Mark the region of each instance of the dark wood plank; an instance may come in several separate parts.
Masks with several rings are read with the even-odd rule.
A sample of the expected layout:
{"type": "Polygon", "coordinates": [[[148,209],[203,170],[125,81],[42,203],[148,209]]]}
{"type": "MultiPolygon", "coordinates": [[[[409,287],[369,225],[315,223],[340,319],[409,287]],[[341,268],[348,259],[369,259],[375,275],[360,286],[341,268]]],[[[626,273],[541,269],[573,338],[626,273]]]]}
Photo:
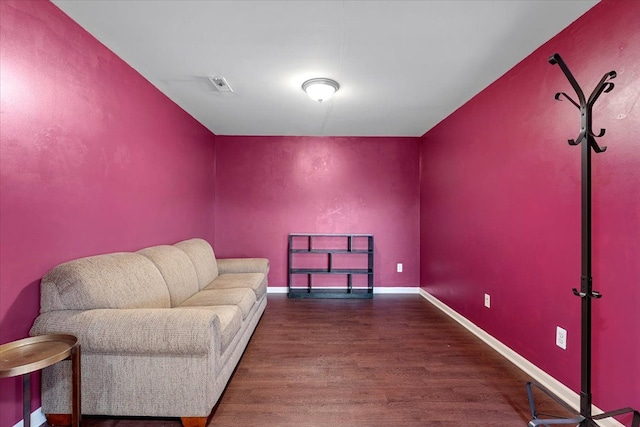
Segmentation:
{"type": "Polygon", "coordinates": [[[185,427],[205,427],[207,424],[207,417],[183,417],[181,418],[182,426],[185,427]]]}
{"type": "Polygon", "coordinates": [[[46,418],[48,425],[52,427],[63,426],[70,426],[72,423],[72,419],[71,414],[46,414],[46,418]]]}
{"type": "MultiPolygon", "coordinates": [[[[320,300],[288,299],[282,295],[270,295],[267,309],[233,377],[208,422],[208,427],[360,426],[364,427],[387,426],[525,426],[530,418],[525,383],[530,380],[528,376],[461,326],[417,295],[377,295],[371,300],[320,300]]],[[[84,416],[82,426],[107,427],[180,426],[180,419],[150,419],[100,418],[84,416]]],[[[537,407],[564,415],[561,410],[544,396],[538,396],[537,407]]]]}

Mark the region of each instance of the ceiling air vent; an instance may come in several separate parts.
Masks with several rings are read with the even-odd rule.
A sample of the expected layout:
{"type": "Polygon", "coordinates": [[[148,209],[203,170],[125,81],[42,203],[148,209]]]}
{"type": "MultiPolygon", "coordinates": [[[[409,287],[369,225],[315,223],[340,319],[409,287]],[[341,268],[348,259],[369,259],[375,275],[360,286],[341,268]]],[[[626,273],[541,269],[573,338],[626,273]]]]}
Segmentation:
{"type": "Polygon", "coordinates": [[[233,92],[233,90],[224,77],[209,77],[209,80],[212,84],[215,89],[219,92],[233,92]]]}

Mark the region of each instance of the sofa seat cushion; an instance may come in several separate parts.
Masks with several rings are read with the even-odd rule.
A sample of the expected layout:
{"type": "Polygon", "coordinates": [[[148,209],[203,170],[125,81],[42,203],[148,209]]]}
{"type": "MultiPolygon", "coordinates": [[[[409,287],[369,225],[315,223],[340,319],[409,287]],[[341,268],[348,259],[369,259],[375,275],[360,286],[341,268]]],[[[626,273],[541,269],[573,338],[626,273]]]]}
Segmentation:
{"type": "Polygon", "coordinates": [[[197,309],[210,311],[215,313],[219,319],[220,323],[221,341],[221,354],[225,352],[227,348],[241,328],[243,318],[241,309],[233,305],[219,305],[217,306],[185,306],[180,308],[191,309],[197,309]]]}
{"type": "Polygon", "coordinates": [[[261,273],[230,273],[228,274],[222,274],[205,287],[206,290],[213,289],[247,288],[251,288],[254,292],[258,301],[266,294],[267,287],[265,274],[261,273]]]}
{"type": "Polygon", "coordinates": [[[229,305],[234,305],[240,308],[244,320],[253,307],[257,300],[254,292],[249,288],[230,288],[228,289],[208,289],[197,292],[181,304],[181,307],[210,306],[229,305]]]}

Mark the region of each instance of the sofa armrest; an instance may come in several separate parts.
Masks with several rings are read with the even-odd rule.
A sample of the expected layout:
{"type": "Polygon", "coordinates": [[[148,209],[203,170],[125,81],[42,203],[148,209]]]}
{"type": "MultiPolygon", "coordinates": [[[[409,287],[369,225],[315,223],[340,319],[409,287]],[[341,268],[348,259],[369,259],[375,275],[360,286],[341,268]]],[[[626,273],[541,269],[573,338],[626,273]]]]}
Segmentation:
{"type": "Polygon", "coordinates": [[[37,335],[63,333],[75,335],[82,347],[83,352],[102,353],[150,354],[172,354],[177,355],[210,353],[214,348],[219,351],[221,339],[220,328],[220,321],[216,314],[208,310],[171,308],[167,309],[158,308],[156,309],[99,309],[83,311],[66,310],[43,313],[38,316],[30,332],[32,336],[37,335]]]}
{"type": "Polygon", "coordinates": [[[217,262],[219,274],[238,273],[262,273],[267,274],[270,267],[269,260],[265,258],[228,258],[224,259],[218,259],[217,262]]]}

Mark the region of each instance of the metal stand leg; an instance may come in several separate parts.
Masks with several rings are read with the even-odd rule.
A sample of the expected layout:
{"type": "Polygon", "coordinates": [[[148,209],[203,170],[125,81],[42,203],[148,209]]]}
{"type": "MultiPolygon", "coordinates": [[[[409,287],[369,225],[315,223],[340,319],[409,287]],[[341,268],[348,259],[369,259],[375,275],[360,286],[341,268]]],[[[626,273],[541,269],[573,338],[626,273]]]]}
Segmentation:
{"type": "Polygon", "coordinates": [[[30,427],[31,405],[31,392],[30,388],[31,382],[30,380],[31,374],[30,372],[22,375],[23,381],[23,427],[30,427]]]}
{"type": "Polygon", "coordinates": [[[627,413],[633,413],[633,417],[631,427],[640,427],[640,412],[633,409],[633,408],[628,407],[616,410],[603,413],[592,417],[593,420],[599,420],[613,417],[627,413]]]}
{"type": "Polygon", "coordinates": [[[546,427],[552,425],[577,425],[583,422],[586,418],[576,413],[576,411],[546,388],[534,382],[528,382],[526,385],[529,401],[532,419],[528,424],[528,427],[544,426],[546,427]],[[564,408],[571,412],[576,414],[576,417],[568,418],[557,417],[544,419],[539,416],[548,416],[548,414],[541,414],[537,412],[535,405],[533,394],[532,387],[536,387],[564,408]]]}
{"type": "Polygon", "coordinates": [[[81,419],[81,364],[80,366],[81,358],[81,352],[80,345],[76,344],[71,351],[72,371],[72,427],[79,427],[81,419]]]}

